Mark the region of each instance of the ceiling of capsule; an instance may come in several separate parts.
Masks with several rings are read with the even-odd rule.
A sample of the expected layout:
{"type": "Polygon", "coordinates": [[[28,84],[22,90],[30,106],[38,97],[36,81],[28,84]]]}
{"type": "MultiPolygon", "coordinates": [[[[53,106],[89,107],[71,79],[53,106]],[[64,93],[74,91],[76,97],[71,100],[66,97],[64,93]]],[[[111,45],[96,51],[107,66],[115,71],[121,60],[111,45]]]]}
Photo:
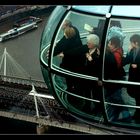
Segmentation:
{"type": "MultiPolygon", "coordinates": [[[[114,5],[116,6],[112,6],[111,15],[112,14],[113,15],[119,16],[134,17],[140,17],[140,6],[135,5],[131,6],[124,5],[126,6],[118,5],[120,6],[114,5]]],[[[93,6],[89,5],[91,6],[86,5],[84,6],[85,5],[79,6],[81,5],[75,5],[77,6],[72,6],[73,9],[78,9],[76,10],[84,11],[92,13],[102,14],[106,14],[109,13],[110,8],[111,6],[107,5],[91,5],[93,6]]]]}
{"type": "Polygon", "coordinates": [[[78,6],[72,6],[73,9],[78,9],[76,10],[84,11],[92,13],[105,14],[109,12],[110,6],[105,5],[107,6],[96,6],[98,5],[91,6],[85,5],[87,6],[80,6],[76,5],[78,6]]]}

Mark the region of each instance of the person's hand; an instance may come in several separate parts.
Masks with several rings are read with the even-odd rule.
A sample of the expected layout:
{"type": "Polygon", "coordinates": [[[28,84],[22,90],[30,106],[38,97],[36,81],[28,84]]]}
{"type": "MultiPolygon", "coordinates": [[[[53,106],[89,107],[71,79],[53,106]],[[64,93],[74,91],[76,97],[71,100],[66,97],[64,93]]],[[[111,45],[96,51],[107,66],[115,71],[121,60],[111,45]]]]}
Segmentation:
{"type": "Polygon", "coordinates": [[[88,53],[86,53],[86,58],[90,61],[92,61],[93,60],[90,54],[88,53]]]}
{"type": "Polygon", "coordinates": [[[132,68],[137,68],[137,64],[131,64],[132,68]]]}
{"type": "Polygon", "coordinates": [[[63,52],[61,52],[61,53],[56,56],[58,56],[63,58],[64,56],[63,52]]]}

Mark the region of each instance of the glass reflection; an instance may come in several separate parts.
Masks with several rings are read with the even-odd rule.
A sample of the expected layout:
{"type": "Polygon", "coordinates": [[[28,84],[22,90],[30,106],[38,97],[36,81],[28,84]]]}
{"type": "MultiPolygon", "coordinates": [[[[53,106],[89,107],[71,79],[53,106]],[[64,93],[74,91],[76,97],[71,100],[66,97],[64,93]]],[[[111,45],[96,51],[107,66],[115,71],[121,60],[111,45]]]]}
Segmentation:
{"type": "MultiPolygon", "coordinates": [[[[57,75],[53,74],[55,75],[52,75],[54,86],[57,96],[60,100],[64,106],[72,112],[77,113],[75,114],[80,114],[84,117],[87,117],[95,120],[99,120],[103,117],[102,114],[102,107],[100,101],[101,95],[101,88],[98,87],[94,88],[94,91],[87,92],[87,87],[85,83],[86,83],[90,80],[87,80],[71,76],[68,77],[74,80],[72,81],[75,82],[76,86],[76,88],[74,88],[70,91],[66,90],[67,89],[66,78],[69,76],[67,75],[63,76],[57,75]]],[[[93,81],[91,82],[97,86],[97,82],[93,81]]]]}
{"type": "MultiPolygon", "coordinates": [[[[136,124],[140,124],[140,107],[138,103],[137,105],[137,100],[128,94],[127,89],[129,87],[125,87],[121,86],[120,89],[112,92],[111,89],[114,90],[114,88],[109,88],[109,90],[107,90],[110,85],[110,87],[114,87],[117,85],[115,84],[106,84],[104,87],[104,93],[105,103],[105,107],[108,119],[111,122],[126,123],[130,124],[130,123],[135,125],[136,124]]],[[[131,89],[135,90],[135,85],[133,88],[131,85],[131,89]]]]}
{"type": "Polygon", "coordinates": [[[98,71],[99,63],[97,59],[99,57],[100,53],[101,41],[103,33],[102,33],[104,28],[105,22],[106,21],[102,18],[92,16],[88,16],[83,14],[79,14],[74,12],[70,12],[66,17],[62,23],[56,37],[56,40],[53,51],[53,61],[52,59],[53,64],[53,68],[58,69],[62,71],[72,72],[89,75],[91,76],[98,77],[98,71]],[[93,69],[97,68],[96,72],[92,72],[93,69]],[[85,70],[86,65],[87,67],[91,67],[87,69],[89,70],[85,70]],[[95,67],[91,65],[95,63],[95,67]],[[77,16],[79,20],[77,22],[77,16]]]}
{"type": "MultiPolygon", "coordinates": [[[[106,113],[104,116],[107,115],[107,121],[114,123],[118,123],[124,126],[127,125],[139,126],[140,115],[140,103],[139,99],[140,83],[139,71],[140,53],[140,30],[139,26],[140,22],[139,20],[131,20],[125,19],[111,18],[109,24],[105,44],[101,44],[103,38],[103,34],[105,22],[106,19],[96,16],[86,14],[82,14],[70,11],[64,18],[59,28],[56,29],[58,23],[56,22],[55,26],[50,26],[55,28],[52,31],[56,31],[56,37],[51,34],[51,38],[47,38],[51,30],[47,31],[47,27],[45,30],[47,33],[43,35],[43,40],[41,57],[41,61],[47,66],[48,62],[46,55],[50,47],[52,47],[50,69],[42,68],[46,82],[52,88],[50,84],[51,80],[47,81],[50,73],[52,74],[51,76],[55,92],[54,94],[65,108],[83,118],[100,121],[103,117],[104,108],[106,113]],[[100,70],[102,64],[103,66],[103,76],[101,80],[104,87],[100,87],[98,83],[99,74],[101,77],[100,70]],[[104,48],[104,61],[101,65],[98,58],[103,56],[101,56],[102,52],[100,52],[102,47],[104,48]],[[52,36],[56,38],[51,45],[47,42],[49,41],[50,44],[52,36]],[[102,95],[105,98],[102,101],[102,95]]],[[[61,12],[62,16],[64,11],[61,12]]],[[[59,21],[61,17],[60,15],[59,21]]]]}

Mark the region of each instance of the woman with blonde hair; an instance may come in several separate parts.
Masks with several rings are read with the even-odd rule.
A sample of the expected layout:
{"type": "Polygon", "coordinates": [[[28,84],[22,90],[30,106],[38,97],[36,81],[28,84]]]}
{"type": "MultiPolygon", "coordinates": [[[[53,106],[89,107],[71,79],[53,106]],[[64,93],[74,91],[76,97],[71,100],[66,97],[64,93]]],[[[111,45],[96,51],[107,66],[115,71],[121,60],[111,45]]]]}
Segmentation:
{"type": "MultiPolygon", "coordinates": [[[[64,29],[64,33],[65,39],[63,39],[63,41],[58,42],[54,50],[54,55],[58,55],[62,57],[62,61],[60,65],[60,67],[69,71],[79,73],[83,73],[85,61],[85,53],[88,51],[84,49],[81,43],[77,38],[76,36],[76,32],[74,28],[72,27],[67,27],[64,29]]],[[[68,76],[66,77],[67,91],[72,92],[76,92],[76,94],[81,93],[80,88],[80,82],[78,78],[70,77],[68,76]]]]}

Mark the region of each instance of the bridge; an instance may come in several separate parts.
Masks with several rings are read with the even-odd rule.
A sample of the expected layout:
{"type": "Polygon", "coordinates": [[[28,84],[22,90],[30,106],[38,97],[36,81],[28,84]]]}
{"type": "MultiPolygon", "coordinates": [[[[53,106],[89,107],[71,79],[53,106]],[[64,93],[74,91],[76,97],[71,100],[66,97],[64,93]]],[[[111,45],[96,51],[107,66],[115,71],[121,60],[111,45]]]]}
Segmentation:
{"type": "Polygon", "coordinates": [[[53,97],[54,96],[50,95],[47,87],[43,86],[43,82],[31,80],[29,82],[29,78],[28,80],[18,78],[2,76],[1,74],[0,89],[0,107],[1,105],[0,112],[0,116],[9,118],[14,119],[30,122],[37,124],[37,133],[39,134],[44,132],[48,126],[52,126],[76,131],[78,132],[82,132],[88,134],[111,134],[111,132],[100,129],[95,127],[91,127],[90,125],[84,124],[78,120],[74,119],[65,109],[61,107],[53,97]]]}
{"type": "Polygon", "coordinates": [[[0,116],[3,117],[7,117],[13,119],[30,122],[35,123],[37,126],[37,134],[43,134],[50,125],[51,128],[51,126],[75,131],[80,132],[87,134],[97,134],[95,135],[102,134],[100,135],[107,134],[107,135],[122,134],[120,133],[107,131],[107,130],[91,126],[83,123],[78,120],[74,119],[66,110],[59,105],[53,97],[53,96],[49,95],[47,88],[46,88],[46,92],[44,92],[45,90],[41,90],[41,88],[38,89],[39,93],[37,93],[33,85],[32,86],[32,90],[30,91],[31,86],[27,85],[22,86],[18,87],[18,83],[16,86],[11,83],[8,84],[10,85],[5,84],[2,82],[4,84],[0,84],[0,107],[1,105],[0,112],[0,116]]]}
{"type": "Polygon", "coordinates": [[[37,124],[37,132],[38,134],[43,133],[44,130],[49,126],[51,126],[73,130],[85,133],[100,134],[107,134],[103,130],[99,130],[94,128],[90,128],[92,127],[74,120],[67,111],[58,104],[52,95],[50,95],[46,84],[44,81],[35,80],[31,78],[29,74],[18,64],[14,58],[12,58],[5,48],[3,54],[0,58],[0,116],[30,122],[37,124]]]}

